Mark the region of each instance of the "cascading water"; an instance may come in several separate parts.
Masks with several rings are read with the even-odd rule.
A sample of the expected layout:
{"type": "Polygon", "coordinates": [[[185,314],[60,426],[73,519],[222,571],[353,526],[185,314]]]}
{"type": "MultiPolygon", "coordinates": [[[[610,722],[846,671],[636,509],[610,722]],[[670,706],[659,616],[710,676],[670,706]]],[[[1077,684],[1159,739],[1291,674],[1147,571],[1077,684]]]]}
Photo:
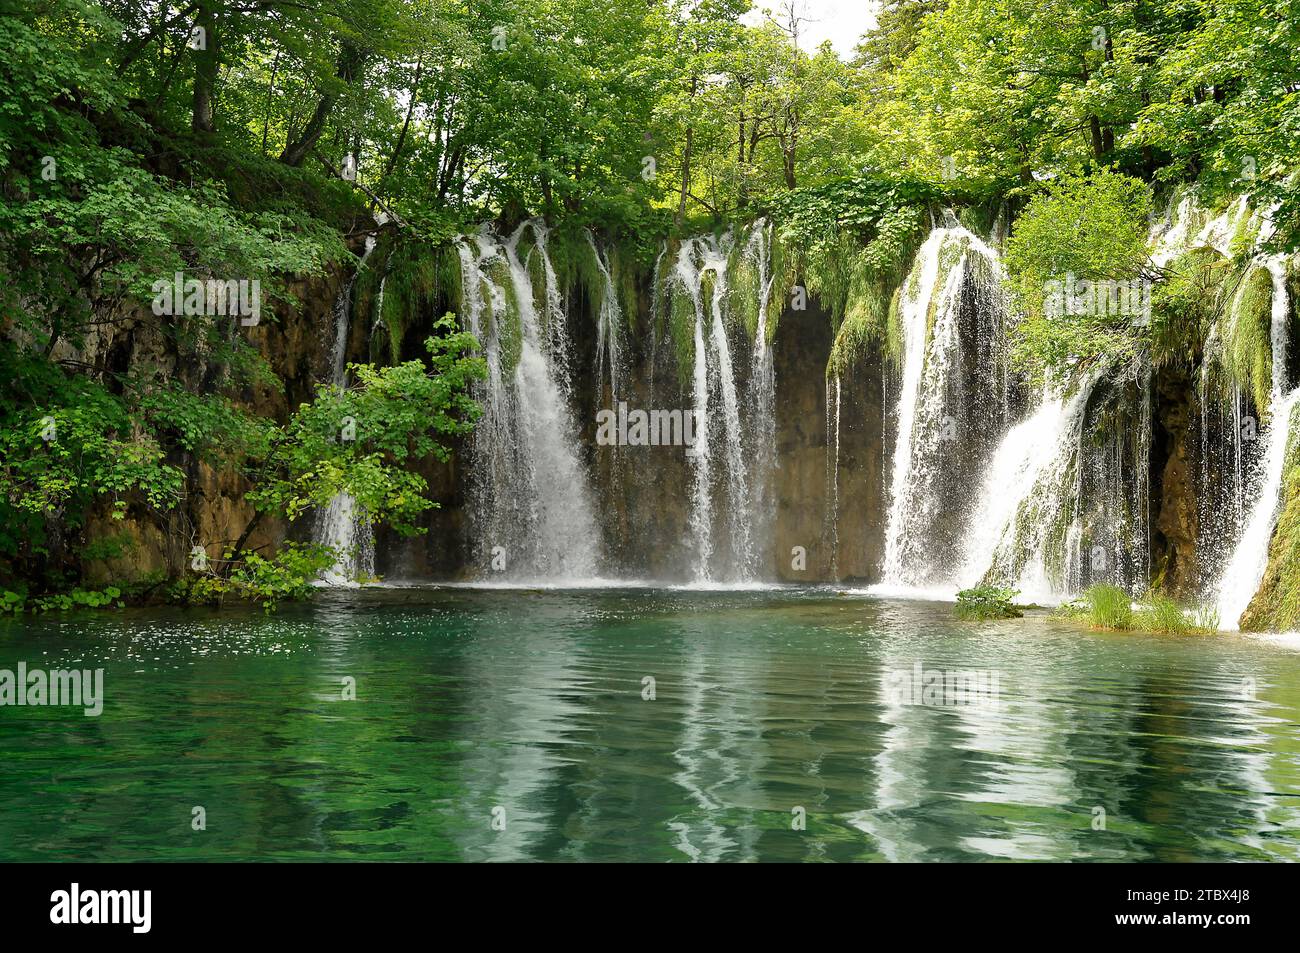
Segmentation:
{"type": "Polygon", "coordinates": [[[841,406],[841,379],[837,376],[827,380],[826,402],[827,462],[827,535],[830,541],[831,573],[833,578],[838,577],[839,536],[838,532],[839,506],[840,430],[841,406]]]}
{"type": "MultiPolygon", "coordinates": [[[[321,582],[333,586],[355,584],[359,579],[374,575],[373,527],[369,520],[358,513],[354,498],[348,492],[339,492],[326,508],[317,513],[313,536],[315,543],[331,547],[338,556],[335,564],[323,574],[321,582]]],[[[375,236],[367,236],[357,269],[337,298],[334,306],[335,332],[331,358],[331,384],[339,390],[347,387],[347,350],[351,321],[353,287],[357,277],[376,245],[375,236]]]]}
{"type": "Polygon", "coordinates": [[[587,475],[580,458],[576,430],[567,399],[569,384],[562,371],[568,366],[567,337],[555,324],[564,320],[546,246],[547,229],[539,219],[522,223],[509,237],[501,238],[485,226],[474,237],[457,242],[461,262],[463,322],[485,347],[489,374],[478,394],[485,411],[475,428],[471,457],[471,531],[482,569],[509,579],[591,579],[599,567],[600,535],[587,475]],[[540,314],[529,263],[540,268],[544,290],[540,314]],[[526,235],[532,239],[526,253],[520,249],[526,235]]]}
{"type": "Polygon", "coordinates": [[[776,279],[771,262],[772,225],[764,219],[752,225],[750,237],[744,248],[744,254],[756,272],[758,293],[756,327],[753,340],[747,405],[749,431],[752,435],[750,450],[752,465],[751,507],[753,536],[760,540],[769,539],[775,516],[775,499],[772,481],[778,462],[776,439],[776,384],[774,358],[768,339],[770,299],[776,279]]]}
{"type": "Polygon", "coordinates": [[[691,453],[693,472],[690,524],[696,552],[695,579],[700,582],[713,580],[715,547],[713,486],[715,463],[720,462],[725,473],[728,555],[725,577],[740,581],[752,578],[756,556],[751,535],[752,516],[741,409],[726,325],[728,262],[733,240],[729,233],[719,238],[694,238],[682,242],[671,276],[675,293],[687,294],[694,312],[692,394],[696,441],[691,453]],[[721,407],[720,428],[712,427],[713,407],[721,407]]]}
{"type": "Polygon", "coordinates": [[[1269,256],[1263,263],[1270,273],[1272,288],[1270,330],[1273,358],[1270,398],[1270,416],[1264,436],[1265,448],[1263,459],[1252,488],[1252,500],[1241,537],[1225,565],[1216,590],[1216,606],[1221,628],[1237,630],[1242,616],[1258,588],[1268,562],[1268,548],[1278,516],[1282,478],[1292,431],[1292,412],[1300,394],[1300,387],[1287,390],[1287,356],[1290,301],[1286,285],[1285,259],[1269,256]]]}
{"type": "Polygon", "coordinates": [[[609,385],[610,403],[615,405],[620,395],[622,363],[620,340],[621,311],[614,282],[609,265],[600,252],[592,235],[588,232],[586,239],[604,282],[597,317],[597,389],[599,398],[607,380],[609,385]]]}
{"type": "Polygon", "coordinates": [[[899,310],[903,353],[902,379],[897,408],[897,434],[892,465],[883,577],[886,586],[925,586],[952,580],[961,568],[954,563],[957,542],[969,508],[968,483],[977,477],[989,447],[1003,430],[1008,413],[1005,375],[1005,304],[1000,282],[1001,265],[996,252],[948,215],[943,226],[933,229],[919,250],[911,272],[900,292],[899,310]]]}
{"type": "MultiPolygon", "coordinates": [[[[975,586],[991,571],[1003,581],[1024,582],[1019,578],[1021,567],[1013,565],[1012,543],[1025,523],[1034,519],[1033,512],[1020,512],[1026,501],[1033,493],[1050,494],[1061,485],[1066,467],[1077,442],[1092,385],[1091,380],[1077,387],[1067,400],[1054,386],[1046,389],[1035,412],[1011,428],[1001,441],[987,469],[963,548],[966,557],[958,578],[961,587],[975,586]]],[[[1030,565],[1042,565],[1042,539],[1033,539],[1032,529],[1024,543],[1032,552],[1023,562],[1030,565]]],[[[1055,499],[1042,500],[1039,509],[1051,509],[1055,499]]]]}

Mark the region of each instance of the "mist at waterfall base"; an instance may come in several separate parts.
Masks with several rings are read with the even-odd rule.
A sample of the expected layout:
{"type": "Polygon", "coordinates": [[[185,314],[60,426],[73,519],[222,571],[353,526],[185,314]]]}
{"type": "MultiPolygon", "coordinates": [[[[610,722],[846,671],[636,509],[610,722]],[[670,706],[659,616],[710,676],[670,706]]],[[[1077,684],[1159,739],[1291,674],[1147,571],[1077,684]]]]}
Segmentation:
{"type": "MultiPolygon", "coordinates": [[[[818,540],[776,539],[774,475],[781,465],[774,422],[782,385],[776,378],[769,327],[791,303],[774,298],[773,225],[761,220],[744,230],[690,238],[661,251],[655,264],[653,317],[676,303],[689,318],[692,358],[682,389],[697,425],[697,446],[682,469],[688,512],[679,573],[667,578],[628,571],[612,558],[607,487],[596,488],[587,424],[578,407],[616,407],[631,391],[632,331],[615,286],[611,257],[590,232],[584,238],[604,287],[594,311],[595,355],[575,348],[575,305],[557,277],[545,222],[532,218],[503,235],[488,225],[459,241],[463,325],[481,340],[489,374],[476,393],[485,410],[467,452],[467,515],[472,551],[461,584],[480,586],[761,588],[779,585],[772,561],[790,559],[791,544],[828,547],[834,568],[842,521],[858,518],[853,500],[841,494],[842,381],[826,378],[826,531],[818,540]],[[738,261],[755,271],[757,329],[747,331],[732,310],[738,261]],[[577,394],[581,360],[593,360],[595,394],[577,394]]],[[[921,243],[897,296],[902,351],[896,368],[885,368],[887,437],[883,555],[877,584],[848,583],[852,592],[951,600],[959,589],[987,582],[1012,586],[1027,601],[1055,605],[1096,582],[1114,583],[1138,596],[1151,584],[1151,466],[1154,389],[1150,366],[1100,367],[1031,390],[1011,367],[1009,310],[999,249],[945,213],[921,243]],[[1099,444],[1094,432],[1101,418],[1119,422],[1099,444]]],[[[1290,309],[1283,260],[1260,253],[1255,261],[1272,276],[1273,398],[1257,450],[1203,428],[1202,590],[1225,628],[1234,628],[1262,578],[1276,513],[1296,391],[1289,389],[1286,358],[1290,309]],[[1209,486],[1215,453],[1229,461],[1227,490],[1209,486]]],[[[1248,210],[1242,202],[1196,227],[1194,206],[1184,199],[1152,231],[1153,260],[1166,263],[1180,251],[1206,246],[1225,255],[1248,210]]],[[[332,583],[374,570],[369,537],[343,494],[321,517],[319,540],[346,544],[355,555],[329,576],[332,583]]],[[[659,465],[622,449],[609,470],[615,483],[628,468],[659,465]]],[[[336,316],[348,320],[346,292],[336,316]]],[[[336,380],[343,368],[335,343],[336,380]]]]}

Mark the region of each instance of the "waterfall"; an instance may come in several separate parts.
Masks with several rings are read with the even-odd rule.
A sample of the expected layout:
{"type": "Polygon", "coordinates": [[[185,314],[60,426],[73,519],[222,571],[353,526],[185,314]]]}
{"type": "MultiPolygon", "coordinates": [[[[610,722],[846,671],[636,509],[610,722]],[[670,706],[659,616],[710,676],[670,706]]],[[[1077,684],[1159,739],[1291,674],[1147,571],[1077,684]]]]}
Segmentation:
{"type": "Polygon", "coordinates": [[[581,460],[576,427],[569,409],[568,353],[562,304],[546,245],[547,229],[540,219],[532,219],[504,238],[485,226],[474,236],[457,241],[462,273],[462,322],[482,343],[490,373],[477,392],[485,413],[476,426],[470,456],[470,522],[480,566],[511,579],[592,579],[599,566],[600,534],[586,471],[581,460]],[[540,309],[531,267],[539,269],[542,288],[540,309]]]}
{"type": "Polygon", "coordinates": [[[1049,387],[1034,414],[1010,430],[998,448],[981,489],[979,503],[967,537],[968,556],[962,583],[972,586],[987,574],[989,580],[1018,588],[1028,599],[1051,602],[1072,590],[1069,577],[1077,572],[1081,542],[1079,465],[1086,413],[1102,372],[1095,371],[1076,384],[1068,398],[1049,387]]]}
{"type": "Polygon", "coordinates": [[[1278,518],[1282,480],[1290,440],[1292,411],[1300,394],[1300,387],[1287,390],[1287,363],[1289,302],[1284,258],[1271,256],[1263,261],[1270,274],[1272,287],[1270,336],[1273,355],[1269,421],[1264,435],[1265,449],[1262,462],[1250,491],[1252,499],[1242,534],[1224,568],[1215,592],[1215,601],[1221,629],[1236,630],[1241,618],[1258,589],[1267,565],[1269,544],[1278,518]]]}
{"type": "MultiPolygon", "coordinates": [[[[1046,387],[1036,410],[1028,417],[1011,428],[1000,443],[986,471],[963,547],[965,561],[958,576],[959,586],[976,586],[995,565],[995,555],[1005,565],[1010,555],[1006,550],[998,553],[1005,540],[1014,539],[1020,519],[1020,508],[1038,487],[1042,493],[1058,483],[1075,444],[1091,388],[1091,383],[1076,389],[1067,401],[1055,386],[1046,387]]],[[[1027,562],[1041,562],[1041,555],[1034,555],[1027,562]]]]}
{"type": "Polygon", "coordinates": [[[733,574],[740,579],[749,579],[752,573],[753,552],[750,531],[749,495],[747,484],[747,466],[742,441],[743,433],[740,418],[740,408],[724,317],[724,303],[727,290],[726,271],[716,273],[711,300],[711,352],[715,359],[716,376],[722,399],[727,478],[728,519],[732,552],[733,574]]]}
{"type": "Polygon", "coordinates": [[[593,236],[588,231],[586,239],[603,279],[601,302],[597,316],[597,370],[596,379],[598,399],[602,397],[606,373],[609,381],[611,404],[616,404],[619,395],[622,360],[620,349],[620,327],[622,315],[610,268],[597,247],[593,236]]]}
{"type": "Polygon", "coordinates": [[[841,414],[841,381],[838,375],[827,381],[826,396],[827,468],[828,497],[827,516],[830,543],[831,571],[832,578],[838,578],[838,558],[839,542],[838,529],[839,507],[840,420],[841,414]]]}
{"type": "MultiPolygon", "coordinates": [[[[753,579],[757,557],[753,542],[754,509],[750,491],[748,452],[741,416],[741,404],[727,331],[728,261],[735,242],[730,232],[720,237],[689,238],[682,243],[670,277],[676,293],[685,293],[692,305],[694,358],[691,390],[695,425],[695,445],[690,455],[693,471],[690,523],[695,551],[695,580],[701,583],[715,578],[715,512],[713,483],[716,471],[725,475],[726,561],[722,575],[733,582],[753,579]],[[711,408],[720,408],[720,427],[712,427],[711,408]]],[[[754,381],[750,382],[751,399],[765,400],[753,395],[754,381]]]]}
{"type": "MultiPolygon", "coordinates": [[[[362,577],[374,576],[373,528],[369,520],[357,512],[354,498],[346,491],[335,495],[327,507],[317,513],[313,533],[313,542],[333,548],[337,555],[336,563],[323,574],[321,582],[333,586],[354,584],[362,577]]],[[[351,319],[353,286],[376,244],[376,236],[368,235],[356,271],[339,293],[334,306],[335,330],[331,358],[331,385],[340,390],[347,387],[347,350],[351,319]]]]}
{"type": "Polygon", "coordinates": [[[752,462],[751,517],[753,535],[762,541],[769,538],[774,524],[776,503],[772,481],[778,465],[775,404],[776,388],[774,358],[768,340],[770,299],[776,279],[771,264],[772,225],[764,219],[753,224],[744,253],[756,272],[758,293],[756,327],[753,340],[748,395],[748,422],[752,440],[750,450],[752,462]]]}
{"type": "Polygon", "coordinates": [[[915,580],[903,579],[902,550],[907,507],[910,502],[908,484],[912,468],[912,447],[925,357],[930,303],[939,272],[939,251],[947,236],[945,230],[933,229],[918,252],[914,266],[902,290],[899,307],[903,346],[902,382],[898,400],[897,435],[893,452],[884,570],[885,582],[903,583],[915,580]]]}
{"type": "Polygon", "coordinates": [[[899,311],[903,348],[902,380],[897,405],[897,430],[891,474],[883,578],[889,586],[916,586],[954,579],[960,567],[955,564],[958,543],[970,505],[968,486],[977,477],[988,450],[1003,431],[1008,412],[1005,378],[1005,302],[1000,282],[1001,264],[996,252],[946,214],[944,225],[933,229],[918,252],[911,272],[900,292],[899,311]]]}

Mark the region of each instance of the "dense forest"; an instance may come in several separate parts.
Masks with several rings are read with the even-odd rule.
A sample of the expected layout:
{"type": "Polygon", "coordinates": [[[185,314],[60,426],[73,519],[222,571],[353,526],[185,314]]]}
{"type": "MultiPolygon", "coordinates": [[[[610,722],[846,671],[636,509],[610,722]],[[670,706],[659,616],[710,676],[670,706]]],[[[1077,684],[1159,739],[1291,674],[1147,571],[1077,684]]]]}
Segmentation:
{"type": "MultiPolygon", "coordinates": [[[[770,218],[785,249],[783,289],[800,282],[827,308],[836,342],[832,372],[866,346],[896,347],[889,301],[936,208],[990,223],[1000,208],[1014,218],[1005,256],[1016,309],[1015,362],[1028,378],[1136,358],[1189,375],[1200,367],[1218,279],[1194,260],[1156,261],[1148,244],[1152,222],[1176,189],[1192,187],[1206,209],[1240,198],[1271,211],[1273,251],[1300,249],[1300,3],[1289,0],[902,0],[886,3],[850,58],[807,46],[801,5],[754,11],[746,0],[199,0],[189,3],[0,0],[0,587],[7,608],[107,602],[147,592],[201,603],[235,590],[268,601],[301,593],[334,557],[310,542],[272,545],[267,520],[294,521],[347,491],[375,521],[415,534],[432,502],[415,460],[447,459],[481,413],[472,388],[487,372],[474,340],[452,314],[427,322],[418,355],[401,342],[401,301],[434,284],[448,242],[486,222],[545,218],[557,244],[587,229],[620,251],[619,276],[631,298],[644,291],[663,243],[770,218]],[[353,370],[349,387],[285,375],[275,328],[337,291],[375,236],[389,243],[391,348],[353,370]],[[1152,282],[1151,321],[1045,314],[1043,285],[1064,272],[1085,278],[1152,282]],[[132,585],[87,577],[86,569],[156,537],[194,558],[132,585]],[[186,501],[238,491],[250,507],[228,540],[197,539],[186,501]],[[192,278],[230,291],[219,313],[187,305],[192,278]],[[338,439],[348,419],[367,423],[357,439],[338,439]]],[[[1267,326],[1262,340],[1235,339],[1225,372],[1262,405],[1267,402],[1267,326]]]]}

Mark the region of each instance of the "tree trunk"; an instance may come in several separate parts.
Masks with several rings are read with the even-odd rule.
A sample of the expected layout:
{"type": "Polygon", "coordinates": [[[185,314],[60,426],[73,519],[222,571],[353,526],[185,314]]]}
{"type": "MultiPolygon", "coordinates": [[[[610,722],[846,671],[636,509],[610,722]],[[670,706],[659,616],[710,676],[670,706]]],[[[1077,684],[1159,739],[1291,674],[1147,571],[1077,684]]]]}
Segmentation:
{"type": "Polygon", "coordinates": [[[395,147],[380,180],[380,184],[376,188],[376,192],[381,192],[383,183],[394,170],[402,152],[418,97],[423,64],[423,52],[418,57],[407,110],[403,124],[395,147]]]}
{"type": "Polygon", "coordinates": [[[203,47],[194,51],[195,55],[192,113],[192,127],[196,132],[209,133],[214,132],[215,88],[220,66],[219,38],[217,28],[217,8],[210,2],[203,2],[198,5],[195,25],[202,30],[203,47]]]}
{"type": "MultiPolygon", "coordinates": [[[[688,124],[685,135],[679,204],[676,217],[676,224],[679,230],[684,222],[687,202],[690,192],[691,164],[692,158],[694,130],[693,124],[688,124]]],[[[691,79],[691,87],[689,101],[692,105],[698,90],[698,77],[693,75],[691,79]]]]}
{"type": "Polygon", "coordinates": [[[681,179],[681,188],[676,220],[677,227],[680,229],[684,223],[687,200],[689,195],[691,172],[691,164],[693,144],[693,126],[688,126],[686,131],[681,179]]]}
{"type": "MultiPolygon", "coordinates": [[[[330,113],[340,94],[338,88],[324,93],[298,139],[286,145],[280,157],[282,163],[295,167],[300,166],[322,135],[330,113]]],[[[347,40],[343,40],[335,78],[342,84],[350,85],[358,78],[364,63],[364,54],[361,48],[347,40]]]]}

